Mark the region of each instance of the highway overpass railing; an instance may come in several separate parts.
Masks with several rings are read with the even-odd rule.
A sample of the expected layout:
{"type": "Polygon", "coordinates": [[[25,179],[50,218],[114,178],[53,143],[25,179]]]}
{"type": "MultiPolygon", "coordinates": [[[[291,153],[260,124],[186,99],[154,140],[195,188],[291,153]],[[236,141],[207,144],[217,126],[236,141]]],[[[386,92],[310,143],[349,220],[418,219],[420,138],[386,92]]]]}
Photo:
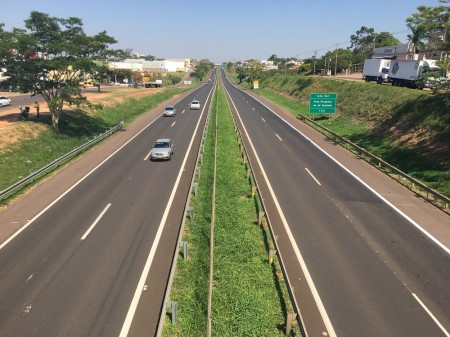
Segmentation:
{"type": "Polygon", "coordinates": [[[124,126],[124,122],[120,122],[119,124],[107,130],[91,140],[76,148],[60,157],[55,160],[12,185],[0,192],[0,201],[4,200],[13,194],[17,191],[23,188],[33,182],[39,179],[49,172],[64,164],[77,155],[111,135],[115,132],[122,129],[124,126]]]}
{"type": "Polygon", "coordinates": [[[378,157],[372,154],[361,147],[338,135],[332,131],[309,118],[303,115],[299,114],[297,118],[319,130],[320,132],[324,134],[329,138],[345,147],[355,153],[360,157],[370,163],[402,184],[417,194],[438,207],[447,212],[449,212],[450,199],[429,187],[420,181],[414,178],[395,167],[378,157]]]}

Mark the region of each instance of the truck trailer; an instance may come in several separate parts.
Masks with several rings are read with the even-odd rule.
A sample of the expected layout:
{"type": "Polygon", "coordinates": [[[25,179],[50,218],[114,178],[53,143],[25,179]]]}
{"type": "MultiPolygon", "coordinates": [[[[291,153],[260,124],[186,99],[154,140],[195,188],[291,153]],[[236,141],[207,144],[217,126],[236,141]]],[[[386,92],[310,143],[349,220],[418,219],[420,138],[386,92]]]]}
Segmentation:
{"type": "Polygon", "coordinates": [[[395,86],[405,86],[411,88],[422,88],[426,87],[431,88],[435,86],[432,83],[425,80],[423,75],[430,72],[436,72],[439,78],[444,76],[442,69],[437,66],[434,60],[396,60],[392,61],[389,69],[388,80],[395,86]]]}
{"type": "Polygon", "coordinates": [[[387,59],[366,59],[364,63],[363,70],[363,77],[366,82],[375,81],[380,84],[388,81],[388,76],[391,60],[387,59]]]}

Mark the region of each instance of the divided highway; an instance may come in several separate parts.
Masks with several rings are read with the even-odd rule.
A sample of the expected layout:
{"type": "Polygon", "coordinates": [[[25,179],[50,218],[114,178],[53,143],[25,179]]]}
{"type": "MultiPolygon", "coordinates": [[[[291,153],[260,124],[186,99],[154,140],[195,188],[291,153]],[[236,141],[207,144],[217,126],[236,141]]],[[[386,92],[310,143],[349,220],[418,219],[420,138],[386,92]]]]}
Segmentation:
{"type": "MultiPolygon", "coordinates": [[[[19,232],[0,244],[0,336],[153,336],[156,330],[171,262],[192,176],[199,143],[214,85],[207,84],[185,95],[176,103],[177,117],[157,116],[87,175],[31,216],[19,232]],[[150,162],[148,156],[153,141],[165,137],[173,139],[176,150],[170,162],[150,162]],[[202,110],[189,110],[189,103],[196,98],[202,103],[202,110]]],[[[280,249],[308,336],[450,336],[450,254],[415,227],[366,185],[340,164],[267,107],[230,83],[222,71],[222,78],[233,112],[237,118],[280,249]]],[[[7,210],[0,214],[3,226],[22,222],[7,210]]],[[[27,200],[26,196],[11,207],[20,210],[27,200]]],[[[87,155],[103,150],[104,143],[87,155]]],[[[39,197],[47,198],[44,189],[39,197]]],[[[58,180],[49,179],[49,185],[58,180]]]]}
{"type": "MultiPolygon", "coordinates": [[[[150,336],[156,330],[171,262],[192,176],[201,135],[214,85],[207,84],[187,94],[176,103],[177,114],[174,118],[158,116],[100,165],[42,210],[33,215],[19,233],[0,244],[0,336],[150,336]],[[156,138],[171,138],[174,142],[175,153],[170,161],[154,162],[147,160],[150,149],[156,138]],[[202,110],[189,110],[189,103],[196,98],[202,103],[202,110]]],[[[101,145],[92,151],[103,151],[101,145]]]]}
{"type": "Polygon", "coordinates": [[[237,117],[266,206],[300,309],[308,336],[450,336],[450,254],[422,233],[337,161],[329,156],[272,111],[248,94],[232,85],[222,71],[222,77],[233,111],[237,117]]]}

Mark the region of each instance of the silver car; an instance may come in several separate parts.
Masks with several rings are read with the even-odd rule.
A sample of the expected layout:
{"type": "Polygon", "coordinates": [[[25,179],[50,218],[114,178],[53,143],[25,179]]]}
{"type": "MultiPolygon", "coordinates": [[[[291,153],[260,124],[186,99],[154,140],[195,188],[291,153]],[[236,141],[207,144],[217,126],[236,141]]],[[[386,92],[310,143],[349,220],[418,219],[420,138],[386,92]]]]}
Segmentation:
{"type": "Polygon", "coordinates": [[[151,150],[150,155],[150,159],[153,160],[170,160],[171,156],[174,152],[174,148],[172,140],[167,138],[162,138],[156,140],[151,150]]]}
{"type": "Polygon", "coordinates": [[[174,117],[176,114],[176,108],[173,106],[166,106],[163,113],[164,116],[174,117]]]}
{"type": "Polygon", "coordinates": [[[4,96],[0,96],[0,108],[7,105],[10,106],[12,103],[12,101],[8,98],[4,96]]]}

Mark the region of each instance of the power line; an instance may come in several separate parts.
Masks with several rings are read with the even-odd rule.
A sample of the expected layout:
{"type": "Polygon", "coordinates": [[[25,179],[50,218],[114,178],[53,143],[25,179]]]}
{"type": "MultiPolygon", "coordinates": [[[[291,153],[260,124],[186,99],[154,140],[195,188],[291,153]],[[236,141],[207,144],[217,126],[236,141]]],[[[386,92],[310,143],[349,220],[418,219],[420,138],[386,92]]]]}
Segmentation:
{"type": "MultiPolygon", "coordinates": [[[[337,45],[340,45],[351,44],[351,42],[349,39],[348,41],[342,42],[334,43],[330,45],[319,48],[315,48],[315,49],[303,52],[295,53],[298,55],[309,55],[314,53],[315,57],[317,54],[317,52],[325,50],[329,51],[331,48],[337,45]]],[[[390,34],[395,36],[396,35],[404,34],[409,32],[409,30],[401,30],[403,31],[399,31],[391,33],[390,34]]]]}

